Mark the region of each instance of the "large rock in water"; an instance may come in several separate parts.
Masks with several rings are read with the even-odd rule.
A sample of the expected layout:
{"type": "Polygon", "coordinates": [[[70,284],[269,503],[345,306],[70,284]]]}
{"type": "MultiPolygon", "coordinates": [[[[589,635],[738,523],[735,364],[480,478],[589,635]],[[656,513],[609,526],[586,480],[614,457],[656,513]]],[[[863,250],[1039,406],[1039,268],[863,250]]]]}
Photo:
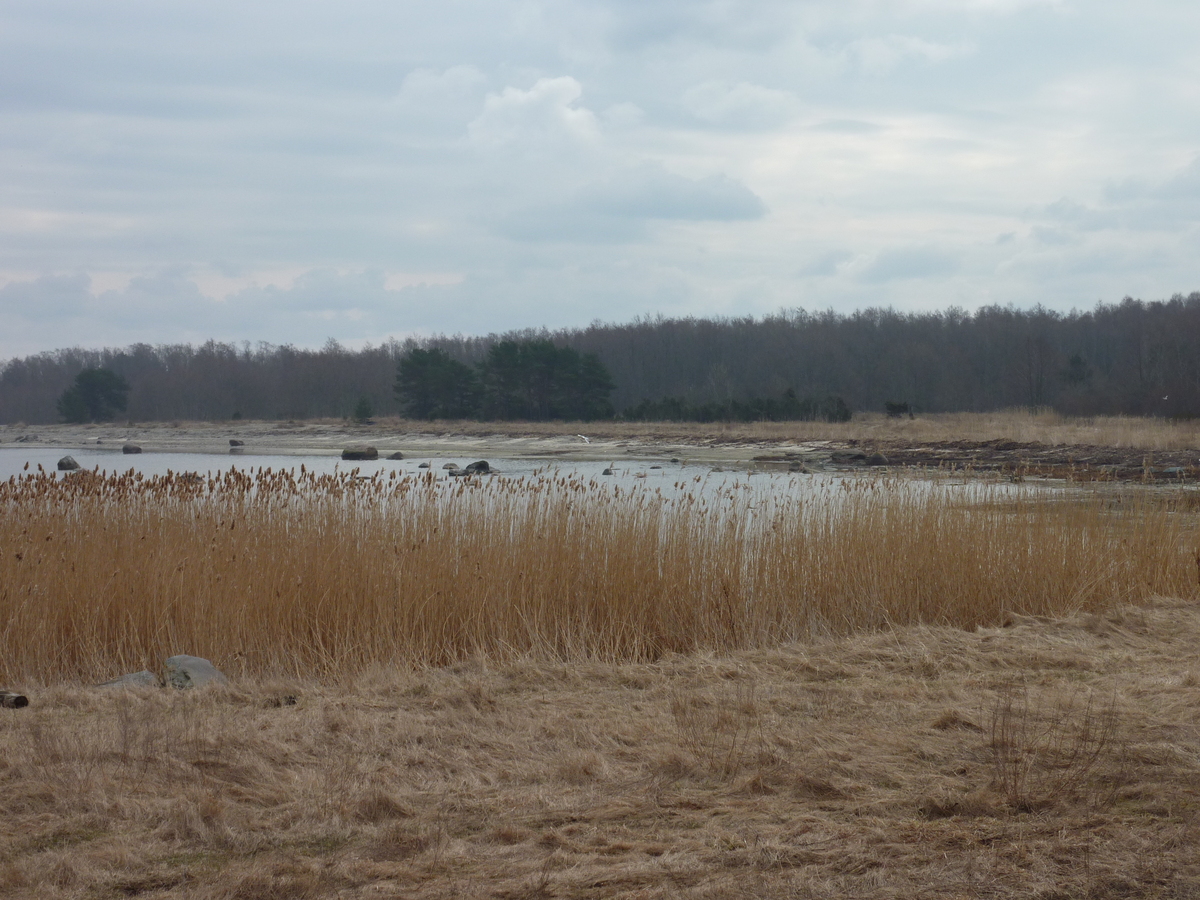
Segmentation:
{"type": "Polygon", "coordinates": [[[492,471],[487,460],[480,460],[475,462],[471,463],[466,466],[464,471],[468,474],[487,474],[492,471]]]}
{"type": "Polygon", "coordinates": [[[78,462],[68,455],[60,459],[57,464],[58,471],[74,471],[80,469],[78,462]]]}
{"type": "Polygon", "coordinates": [[[131,443],[125,443],[122,447],[122,454],[140,454],[143,452],[141,446],[131,443]]]}
{"type": "Polygon", "coordinates": [[[372,446],[355,446],[346,448],[342,451],[341,460],[378,460],[378,449],[372,446]]]}
{"type": "Polygon", "coordinates": [[[199,687],[210,683],[224,684],[228,682],[227,678],[206,659],[185,655],[177,655],[164,660],[164,668],[167,685],[180,689],[199,687]]]}

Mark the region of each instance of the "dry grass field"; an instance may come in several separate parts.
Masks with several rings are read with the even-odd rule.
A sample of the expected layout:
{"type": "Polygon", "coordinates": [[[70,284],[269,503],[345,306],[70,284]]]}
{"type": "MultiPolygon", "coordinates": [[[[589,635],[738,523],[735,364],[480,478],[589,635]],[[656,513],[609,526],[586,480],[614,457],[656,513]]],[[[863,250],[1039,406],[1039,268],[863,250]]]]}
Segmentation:
{"type": "Polygon", "coordinates": [[[473,660],[414,672],[384,666],[343,682],[246,678],[229,687],[183,692],[47,687],[23,710],[0,710],[0,894],[33,898],[192,898],[421,897],[425,898],[1192,897],[1200,895],[1200,672],[1200,609],[1166,602],[1051,620],[1014,619],[1008,628],[909,627],[838,639],[721,654],[666,654],[654,662],[626,663],[473,660]]]}
{"type": "Polygon", "coordinates": [[[1185,489],[1111,487],[1056,493],[859,476],[814,493],[686,484],[660,494],[567,478],[459,480],[254,472],[207,477],[31,476],[0,484],[0,686],[25,691],[29,707],[0,710],[0,895],[31,898],[556,897],[1200,897],[1200,572],[1198,503],[1185,489]],[[208,656],[231,677],[231,684],[188,691],[88,686],[178,653],[208,656]]]}

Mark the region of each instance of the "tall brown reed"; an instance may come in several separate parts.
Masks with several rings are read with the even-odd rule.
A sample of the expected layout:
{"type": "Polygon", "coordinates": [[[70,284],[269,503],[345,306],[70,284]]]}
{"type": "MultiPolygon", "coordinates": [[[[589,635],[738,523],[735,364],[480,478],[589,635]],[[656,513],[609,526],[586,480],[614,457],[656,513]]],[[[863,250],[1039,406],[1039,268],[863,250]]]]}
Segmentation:
{"type": "Polygon", "coordinates": [[[258,470],[210,477],[77,474],[64,480],[40,473],[0,484],[0,683],[104,678],[183,652],[206,656],[231,673],[348,675],[376,665],[441,665],[467,656],[537,654],[563,658],[645,659],[701,648],[720,650],[918,622],[971,626],[997,622],[1005,611],[1049,615],[1196,591],[1194,519],[1156,498],[1047,500],[983,487],[972,493],[937,484],[851,480],[813,492],[789,489],[772,496],[737,483],[660,492],[617,488],[565,477],[533,480],[326,476],[258,470]]]}

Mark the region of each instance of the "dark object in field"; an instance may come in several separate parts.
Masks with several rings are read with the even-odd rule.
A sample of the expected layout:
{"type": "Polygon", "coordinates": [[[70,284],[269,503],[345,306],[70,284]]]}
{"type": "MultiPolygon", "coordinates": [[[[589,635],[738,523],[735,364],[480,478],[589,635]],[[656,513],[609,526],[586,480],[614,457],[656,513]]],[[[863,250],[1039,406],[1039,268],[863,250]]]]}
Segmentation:
{"type": "Polygon", "coordinates": [[[341,459],[346,460],[378,460],[378,449],[372,446],[367,445],[365,446],[357,446],[345,448],[342,452],[341,459]]]}
{"type": "Polygon", "coordinates": [[[23,708],[29,706],[29,699],[25,696],[14,692],[4,691],[0,691],[0,707],[9,708],[23,708]]]}
{"type": "Polygon", "coordinates": [[[885,402],[885,414],[890,418],[900,418],[906,416],[910,418],[914,418],[914,412],[908,402],[896,402],[889,401],[885,402]]]}
{"type": "Polygon", "coordinates": [[[184,655],[177,655],[164,660],[164,667],[167,685],[180,689],[197,687],[212,683],[227,684],[227,678],[207,659],[184,655]]]}
{"type": "Polygon", "coordinates": [[[388,460],[403,460],[405,455],[400,451],[395,451],[388,456],[388,460]]]}
{"type": "Polygon", "coordinates": [[[71,471],[78,470],[80,466],[77,461],[68,455],[60,459],[57,464],[58,471],[71,471]]]}
{"type": "Polygon", "coordinates": [[[889,466],[889,461],[887,457],[881,453],[875,452],[868,456],[865,461],[867,466],[889,466]]]}
{"type": "Polygon", "coordinates": [[[419,463],[418,468],[424,469],[427,469],[431,467],[431,464],[428,462],[424,462],[420,464],[419,463]]]}
{"type": "Polygon", "coordinates": [[[160,687],[160,681],[149,669],[134,673],[126,674],[96,685],[98,687],[160,687]]]}
{"type": "Polygon", "coordinates": [[[867,454],[860,450],[836,450],[831,453],[831,461],[837,463],[864,463],[867,459],[867,454]]]}
{"type": "Polygon", "coordinates": [[[240,440],[236,439],[229,439],[229,447],[239,447],[244,446],[244,442],[240,440]]]}
{"type": "Polygon", "coordinates": [[[122,447],[122,454],[140,454],[143,452],[141,446],[131,443],[125,443],[122,447]]]}
{"type": "Polygon", "coordinates": [[[468,464],[465,468],[465,474],[488,474],[493,471],[486,460],[481,460],[468,464]]]}

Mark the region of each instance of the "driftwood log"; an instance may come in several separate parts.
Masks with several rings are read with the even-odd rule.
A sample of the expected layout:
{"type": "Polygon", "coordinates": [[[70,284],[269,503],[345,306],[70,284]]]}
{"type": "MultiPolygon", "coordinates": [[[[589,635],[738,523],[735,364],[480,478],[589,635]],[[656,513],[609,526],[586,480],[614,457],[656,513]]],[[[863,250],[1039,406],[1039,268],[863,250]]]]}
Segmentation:
{"type": "Polygon", "coordinates": [[[9,708],[22,708],[28,706],[29,702],[27,697],[18,693],[0,690],[0,707],[9,708]]]}

